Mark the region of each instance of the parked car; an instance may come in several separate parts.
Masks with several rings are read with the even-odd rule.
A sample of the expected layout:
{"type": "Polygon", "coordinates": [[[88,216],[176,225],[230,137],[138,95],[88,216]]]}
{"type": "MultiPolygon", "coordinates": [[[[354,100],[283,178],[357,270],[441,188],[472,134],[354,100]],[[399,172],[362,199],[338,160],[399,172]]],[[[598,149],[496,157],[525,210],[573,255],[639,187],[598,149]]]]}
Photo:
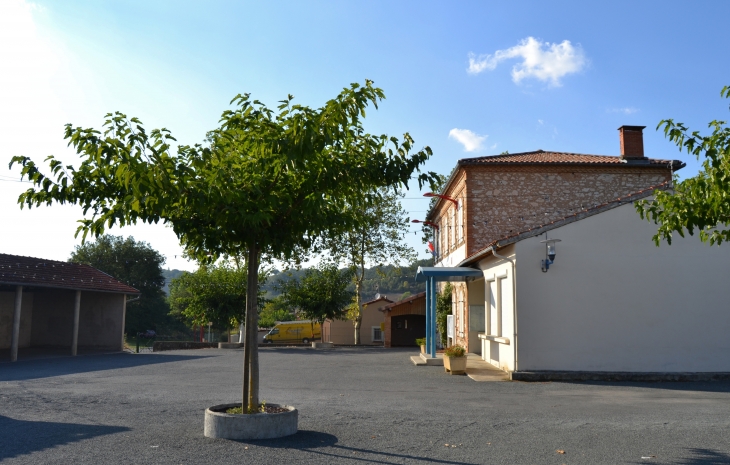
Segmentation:
{"type": "Polygon", "coordinates": [[[156,332],[153,330],[147,330],[144,332],[138,333],[139,338],[140,337],[147,338],[155,338],[156,336],[156,332]]]}
{"type": "Polygon", "coordinates": [[[284,322],[276,324],[264,337],[264,343],[308,343],[313,340],[321,338],[321,328],[320,324],[309,320],[302,320],[300,321],[284,322]]]}

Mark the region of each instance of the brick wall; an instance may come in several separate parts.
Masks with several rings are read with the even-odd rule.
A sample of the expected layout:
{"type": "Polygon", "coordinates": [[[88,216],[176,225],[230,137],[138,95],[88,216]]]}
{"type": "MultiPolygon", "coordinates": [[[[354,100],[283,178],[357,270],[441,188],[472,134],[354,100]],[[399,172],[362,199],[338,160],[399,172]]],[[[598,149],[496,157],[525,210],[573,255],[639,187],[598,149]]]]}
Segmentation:
{"type": "Polygon", "coordinates": [[[479,251],[492,241],[571,215],[581,210],[612,201],[618,198],[670,180],[671,172],[666,168],[622,168],[606,167],[594,168],[528,165],[516,167],[491,167],[469,166],[465,182],[467,195],[464,226],[466,230],[467,256],[479,251]]]}

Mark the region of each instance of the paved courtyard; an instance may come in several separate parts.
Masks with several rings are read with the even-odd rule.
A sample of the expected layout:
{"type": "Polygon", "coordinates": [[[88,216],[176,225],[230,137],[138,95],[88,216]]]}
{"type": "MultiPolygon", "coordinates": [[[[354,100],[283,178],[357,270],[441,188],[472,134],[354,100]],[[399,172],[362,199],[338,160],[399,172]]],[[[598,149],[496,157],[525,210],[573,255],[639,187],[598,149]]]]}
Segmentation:
{"type": "Polygon", "coordinates": [[[239,442],[203,438],[203,411],[208,406],[240,399],[242,351],[205,350],[139,354],[94,355],[0,364],[0,460],[4,463],[168,463],[327,464],[331,463],[532,464],[606,464],[629,463],[681,464],[730,464],[730,383],[559,383],[477,382],[465,376],[447,376],[441,367],[415,367],[408,358],[414,351],[350,348],[322,351],[300,348],[262,348],[262,398],[268,402],[295,405],[300,411],[299,434],[278,440],[239,442]]]}

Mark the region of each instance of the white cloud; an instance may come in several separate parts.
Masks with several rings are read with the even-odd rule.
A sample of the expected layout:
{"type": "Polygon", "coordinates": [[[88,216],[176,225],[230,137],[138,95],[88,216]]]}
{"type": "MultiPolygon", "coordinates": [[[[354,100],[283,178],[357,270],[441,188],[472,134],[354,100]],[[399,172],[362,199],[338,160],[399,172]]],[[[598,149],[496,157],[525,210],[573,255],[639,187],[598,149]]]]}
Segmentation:
{"type": "Polygon", "coordinates": [[[616,108],[608,109],[607,111],[611,113],[622,113],[628,115],[636,113],[640,111],[638,108],[630,107],[625,107],[623,108],[616,108]]]}
{"type": "Polygon", "coordinates": [[[504,50],[499,50],[492,54],[481,55],[469,54],[469,66],[467,71],[471,74],[477,74],[487,70],[494,70],[500,62],[514,58],[522,58],[522,62],[515,65],[512,69],[511,75],[514,82],[519,83],[526,78],[535,78],[541,81],[549,82],[551,86],[561,86],[560,79],[568,74],[579,72],[586,66],[587,61],[581,45],[573,46],[570,41],[565,40],[561,43],[555,43],[543,42],[532,37],[528,37],[515,46],[504,50]]]}
{"type": "Polygon", "coordinates": [[[479,135],[467,129],[461,129],[455,128],[449,131],[449,138],[454,139],[463,145],[466,152],[472,152],[481,149],[483,142],[487,139],[488,135],[479,135]]]}
{"type": "Polygon", "coordinates": [[[539,125],[543,125],[544,123],[545,122],[541,119],[539,119],[537,120],[539,125]]]}

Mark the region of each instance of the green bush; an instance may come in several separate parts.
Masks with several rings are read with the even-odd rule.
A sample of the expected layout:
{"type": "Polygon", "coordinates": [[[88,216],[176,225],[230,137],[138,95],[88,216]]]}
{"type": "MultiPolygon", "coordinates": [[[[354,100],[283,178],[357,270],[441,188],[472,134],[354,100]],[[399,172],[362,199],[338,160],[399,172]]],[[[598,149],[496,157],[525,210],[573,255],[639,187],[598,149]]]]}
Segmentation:
{"type": "Polygon", "coordinates": [[[466,352],[465,348],[459,345],[454,345],[452,346],[447,348],[444,352],[444,356],[449,357],[461,357],[465,356],[466,352]]]}
{"type": "Polygon", "coordinates": [[[421,346],[427,345],[426,344],[426,338],[416,338],[415,341],[416,345],[421,346]]]}

